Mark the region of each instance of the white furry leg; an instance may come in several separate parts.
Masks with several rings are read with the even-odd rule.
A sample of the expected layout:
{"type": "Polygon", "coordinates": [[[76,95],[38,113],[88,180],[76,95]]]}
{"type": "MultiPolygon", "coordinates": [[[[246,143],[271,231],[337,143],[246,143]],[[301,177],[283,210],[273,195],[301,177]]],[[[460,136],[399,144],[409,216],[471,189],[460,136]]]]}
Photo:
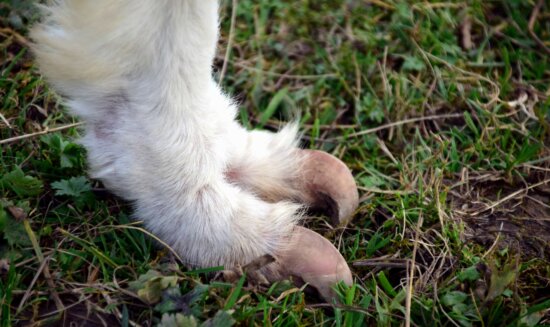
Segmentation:
{"type": "MultiPolygon", "coordinates": [[[[196,267],[208,267],[221,265],[227,268],[245,264],[265,254],[275,256],[281,251],[287,248],[289,240],[300,217],[301,205],[289,202],[269,203],[251,193],[225,181],[222,174],[202,185],[187,185],[181,190],[175,181],[166,180],[153,191],[136,201],[136,215],[144,220],[146,227],[177,251],[188,265],[196,267]]],[[[204,167],[198,167],[197,173],[209,174],[204,167]]]]}
{"type": "Polygon", "coordinates": [[[337,204],[338,189],[331,188],[335,178],[319,178],[336,166],[333,160],[316,153],[296,149],[296,126],[287,127],[279,133],[248,132],[234,122],[235,109],[211,79],[211,69],[217,42],[217,0],[53,0],[51,5],[44,8],[45,20],[33,29],[34,50],[43,72],[58,90],[70,100],[71,110],[86,122],[86,135],[83,142],[88,150],[91,175],[103,181],[111,191],[135,204],[135,216],[180,254],[189,265],[204,267],[223,265],[227,267],[247,263],[267,253],[277,257],[279,267],[272,276],[273,280],[295,275],[323,290],[340,280],[351,282],[349,269],[335,248],[318,234],[296,227],[301,205],[283,201],[289,199],[307,203],[318,195],[310,189],[329,191],[321,194],[337,204]]]}

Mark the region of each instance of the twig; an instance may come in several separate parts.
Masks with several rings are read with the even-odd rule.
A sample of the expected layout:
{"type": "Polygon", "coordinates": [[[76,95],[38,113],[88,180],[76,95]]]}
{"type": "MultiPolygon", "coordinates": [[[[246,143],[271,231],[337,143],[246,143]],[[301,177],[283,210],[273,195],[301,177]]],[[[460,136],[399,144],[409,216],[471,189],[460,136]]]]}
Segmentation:
{"type": "Polygon", "coordinates": [[[490,210],[513,198],[522,193],[527,192],[532,189],[548,183],[550,183],[550,179],[547,179],[542,181],[535,184],[533,184],[523,189],[521,189],[506,196],[498,201],[497,201],[490,205],[476,212],[470,213],[472,214],[469,215],[473,217],[478,215],[483,212],[490,210]]]}
{"type": "Polygon", "coordinates": [[[3,35],[10,34],[14,37],[17,42],[24,46],[28,48],[30,47],[30,42],[23,36],[12,29],[10,28],[0,28],[0,34],[5,34],[3,35]]]}
{"type": "Polygon", "coordinates": [[[57,127],[51,129],[47,127],[42,131],[37,132],[23,135],[6,139],[0,140],[0,144],[6,144],[18,141],[24,139],[31,138],[37,136],[55,132],[75,127],[80,126],[84,123],[80,122],[77,122],[79,123],[74,123],[57,127]]]}
{"type": "Polygon", "coordinates": [[[470,297],[473,304],[476,310],[481,326],[481,327],[485,327],[485,325],[483,317],[480,311],[479,307],[477,303],[476,298],[474,295],[474,292],[472,288],[470,288],[470,297]]]}
{"type": "Polygon", "coordinates": [[[378,144],[380,148],[390,159],[395,165],[398,165],[398,161],[397,160],[391,152],[386,145],[384,141],[379,138],[376,138],[378,144]]]}
{"type": "Polygon", "coordinates": [[[503,222],[501,222],[498,232],[498,233],[493,243],[489,249],[487,250],[485,254],[483,254],[482,259],[484,259],[488,254],[492,253],[492,252],[498,244],[500,239],[500,237],[503,231],[503,222]]]}
{"type": "Polygon", "coordinates": [[[4,116],[1,112],[0,115],[0,119],[6,124],[9,129],[12,129],[12,127],[9,122],[4,116]]]}
{"type": "Polygon", "coordinates": [[[314,75],[313,74],[307,75],[302,75],[282,73],[278,73],[265,70],[254,67],[249,66],[242,63],[236,62],[231,63],[237,67],[245,69],[245,70],[258,72],[270,76],[277,77],[281,77],[286,79],[305,80],[315,80],[323,78],[337,78],[338,74],[334,73],[330,73],[314,75]]]}
{"type": "MultiPolygon", "coordinates": [[[[25,218],[23,222],[24,227],[29,238],[38,260],[42,267],[42,272],[47,283],[50,289],[49,290],[58,311],[63,311],[65,307],[58,294],[56,288],[53,278],[49,270],[48,262],[48,258],[45,258],[39,244],[35,234],[30,225],[29,219],[25,218]]],[[[24,302],[21,302],[18,310],[22,309],[24,302]]]]}
{"type": "MultiPolygon", "coordinates": [[[[460,68],[455,65],[450,63],[447,61],[426,51],[420,47],[417,43],[413,41],[417,48],[423,56],[430,58],[443,64],[449,68],[457,71],[463,74],[485,82],[492,86],[494,90],[494,94],[491,95],[491,99],[487,103],[482,105],[482,107],[488,107],[499,100],[500,93],[501,91],[499,86],[495,82],[488,78],[482,75],[460,68]]],[[[428,62],[431,67],[431,64],[428,60],[428,62]]]]}
{"type": "Polygon", "coordinates": [[[366,192],[377,193],[381,194],[398,195],[404,195],[413,194],[417,191],[411,190],[385,190],[377,188],[358,186],[358,190],[359,189],[366,192]]]}
{"type": "MultiPolygon", "coordinates": [[[[316,304],[310,304],[305,307],[310,308],[337,308],[345,311],[362,313],[365,314],[369,315],[371,311],[374,312],[374,310],[370,308],[362,308],[362,307],[346,305],[329,303],[318,303],[316,304]]],[[[389,314],[395,317],[399,317],[399,316],[391,314],[389,314]]]]}
{"type": "Polygon", "coordinates": [[[525,162],[524,165],[531,165],[540,163],[549,162],[550,162],[550,156],[545,156],[547,157],[540,158],[533,160],[525,162]]]}
{"type": "Polygon", "coordinates": [[[406,302],[405,325],[406,327],[410,327],[411,323],[410,315],[411,315],[412,296],[414,288],[413,286],[416,256],[417,251],[419,242],[419,234],[420,234],[423,222],[423,215],[420,215],[418,221],[416,230],[414,243],[413,247],[412,258],[410,262],[410,272],[408,284],[408,291],[406,294],[406,302]]]}
{"type": "Polygon", "coordinates": [[[337,128],[338,129],[350,129],[357,128],[361,125],[357,124],[345,124],[325,125],[319,125],[315,126],[314,124],[302,124],[301,126],[306,129],[310,129],[314,127],[314,126],[320,130],[331,129],[337,128]]]}
{"type": "MultiPolygon", "coordinates": [[[[79,299],[79,300],[64,307],[60,309],[59,309],[42,314],[39,317],[41,318],[50,317],[61,313],[79,305],[80,304],[87,301],[91,299],[93,295],[89,295],[84,297],[79,299]]],[[[38,323],[40,324],[32,325],[35,326],[41,326],[42,324],[38,323]]]]}
{"type": "MultiPolygon", "coordinates": [[[[24,305],[31,294],[32,290],[32,289],[42,272],[46,265],[49,261],[51,257],[51,255],[50,255],[42,261],[32,280],[27,289],[24,293],[22,298],[16,310],[16,314],[20,313],[24,305]]],[[[47,295],[50,292],[46,292],[47,295]]]]}
{"type": "Polygon", "coordinates": [[[383,130],[398,126],[424,121],[434,120],[463,117],[463,113],[456,113],[452,114],[434,115],[429,116],[413,118],[403,120],[379,126],[374,128],[368,129],[354,133],[349,134],[345,136],[341,136],[327,139],[324,141],[335,141],[342,140],[346,138],[359,136],[363,135],[370,134],[383,130]]]}
{"type": "Polygon", "coordinates": [[[472,49],[474,45],[473,45],[471,32],[472,26],[472,21],[469,15],[467,15],[464,19],[461,25],[460,32],[461,30],[461,39],[462,47],[466,50],[470,50],[472,49]]]}
{"type": "Polygon", "coordinates": [[[550,48],[548,48],[542,40],[540,40],[534,31],[534,26],[537,19],[539,15],[541,9],[544,3],[544,0],[539,0],[535,6],[531,14],[528,25],[528,29],[529,33],[535,42],[548,54],[550,54],[550,48]]]}
{"type": "Polygon", "coordinates": [[[368,0],[367,2],[378,6],[388,10],[395,10],[395,6],[392,5],[385,2],[386,1],[378,0],[368,0]]]}
{"type": "Polygon", "coordinates": [[[197,264],[195,263],[190,263],[189,261],[183,260],[183,259],[170,245],[163,241],[155,235],[148,231],[142,228],[129,225],[109,225],[105,227],[120,229],[123,229],[136,230],[145,234],[150,237],[154,239],[169,250],[181,263],[186,264],[197,264]]]}
{"type": "Polygon", "coordinates": [[[232,8],[230,28],[227,45],[225,56],[224,60],[218,83],[218,85],[221,85],[223,81],[227,68],[232,48],[233,43],[235,26],[237,9],[238,5],[237,0],[232,0],[232,8]]]}
{"type": "Polygon", "coordinates": [[[374,259],[367,259],[363,260],[355,261],[351,264],[355,267],[370,267],[391,268],[407,268],[409,265],[408,260],[402,259],[399,260],[395,259],[395,260],[383,258],[382,260],[374,259]]]}
{"type": "Polygon", "coordinates": [[[412,6],[413,10],[432,9],[454,8],[462,8],[466,6],[465,4],[461,3],[441,2],[436,2],[434,3],[417,3],[412,6]]]}

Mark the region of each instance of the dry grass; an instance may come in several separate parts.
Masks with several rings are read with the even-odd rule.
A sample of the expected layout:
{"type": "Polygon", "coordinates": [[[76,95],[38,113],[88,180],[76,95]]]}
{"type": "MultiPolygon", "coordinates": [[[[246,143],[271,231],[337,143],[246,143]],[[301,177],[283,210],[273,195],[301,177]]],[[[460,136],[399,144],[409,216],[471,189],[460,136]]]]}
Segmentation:
{"type": "Polygon", "coordinates": [[[361,192],[361,205],[351,226],[332,230],[323,217],[313,217],[305,223],[334,242],[351,264],[357,285],[341,289],[340,305],[319,304],[317,298],[285,282],[268,288],[253,287],[243,279],[232,285],[211,278],[219,268],[187,272],[170,252],[159,248],[147,232],[129,219],[130,207],[106,192],[98,182],[86,180],[84,150],[74,143],[77,123],[65,114],[59,100],[38,75],[28,52],[27,27],[36,17],[29,0],[13,2],[2,0],[0,6],[0,319],[2,327],[33,322],[56,323],[88,319],[89,324],[146,326],[164,323],[227,325],[360,325],[531,326],[550,323],[550,69],[547,52],[550,45],[550,7],[542,1],[364,1],[338,2],[224,1],[217,79],[241,102],[241,122],[251,128],[274,129],[300,111],[304,146],[328,151],[343,159],[352,168],[361,192]]]}

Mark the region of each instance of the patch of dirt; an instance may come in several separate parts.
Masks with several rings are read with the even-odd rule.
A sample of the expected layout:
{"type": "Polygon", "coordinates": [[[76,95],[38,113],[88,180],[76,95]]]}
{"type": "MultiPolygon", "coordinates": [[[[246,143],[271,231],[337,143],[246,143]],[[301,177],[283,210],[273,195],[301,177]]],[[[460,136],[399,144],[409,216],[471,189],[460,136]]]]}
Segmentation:
{"type": "Polygon", "coordinates": [[[120,320],[113,314],[106,312],[90,299],[85,301],[73,295],[63,295],[61,300],[64,307],[60,311],[55,305],[53,301],[48,301],[40,305],[36,305],[21,313],[17,321],[15,321],[16,325],[25,326],[38,326],[42,325],[47,326],[93,327],[110,326],[117,326],[121,324],[120,320]]]}
{"type": "Polygon", "coordinates": [[[465,223],[467,238],[476,242],[490,249],[502,250],[506,248],[518,254],[525,260],[538,258],[550,262],[550,170],[545,169],[530,170],[530,174],[520,180],[507,181],[504,177],[488,173],[481,173],[477,176],[465,178],[463,184],[455,187],[449,192],[449,198],[454,216],[465,223]]]}

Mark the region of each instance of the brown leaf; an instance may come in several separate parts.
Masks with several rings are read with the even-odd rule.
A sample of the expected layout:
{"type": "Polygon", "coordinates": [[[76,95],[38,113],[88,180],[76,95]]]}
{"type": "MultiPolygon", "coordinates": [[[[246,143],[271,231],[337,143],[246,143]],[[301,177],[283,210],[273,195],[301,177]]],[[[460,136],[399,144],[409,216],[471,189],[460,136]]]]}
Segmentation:
{"type": "Polygon", "coordinates": [[[17,221],[21,221],[28,217],[25,211],[21,208],[13,206],[6,207],[10,213],[17,221]]]}

